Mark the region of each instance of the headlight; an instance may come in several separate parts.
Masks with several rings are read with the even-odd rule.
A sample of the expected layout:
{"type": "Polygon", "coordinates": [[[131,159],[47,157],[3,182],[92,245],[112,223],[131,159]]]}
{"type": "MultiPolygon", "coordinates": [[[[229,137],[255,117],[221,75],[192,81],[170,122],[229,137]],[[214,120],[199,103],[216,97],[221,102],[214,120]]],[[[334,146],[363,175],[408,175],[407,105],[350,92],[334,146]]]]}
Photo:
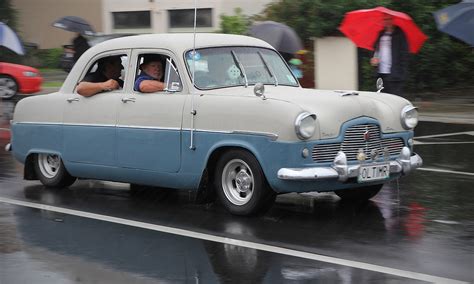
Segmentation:
{"type": "Polygon", "coordinates": [[[407,105],[402,109],[401,116],[401,122],[403,127],[408,130],[415,128],[418,123],[418,113],[417,108],[411,105],[407,105]]]}
{"type": "Polygon", "coordinates": [[[24,73],[23,71],[23,75],[27,77],[36,77],[38,74],[35,72],[29,71],[25,71],[24,73]]]}
{"type": "Polygon", "coordinates": [[[314,132],[315,132],[316,126],[315,119],[316,121],[316,116],[315,114],[311,114],[307,112],[303,112],[297,116],[295,123],[295,130],[296,134],[299,138],[303,140],[308,139],[313,136],[314,132]]]}

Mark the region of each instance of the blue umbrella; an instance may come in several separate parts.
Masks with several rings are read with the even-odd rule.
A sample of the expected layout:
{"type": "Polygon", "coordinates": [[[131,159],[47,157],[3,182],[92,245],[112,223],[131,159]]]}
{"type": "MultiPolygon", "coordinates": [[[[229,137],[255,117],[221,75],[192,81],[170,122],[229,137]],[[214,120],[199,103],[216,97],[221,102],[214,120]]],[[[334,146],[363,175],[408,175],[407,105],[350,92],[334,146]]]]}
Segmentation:
{"type": "Polygon", "coordinates": [[[15,32],[2,22],[0,22],[0,45],[10,49],[18,54],[23,55],[24,55],[24,50],[22,45],[18,37],[15,32]]]}
{"type": "Polygon", "coordinates": [[[439,30],[444,32],[465,42],[474,47],[474,0],[465,0],[460,3],[456,4],[434,12],[434,16],[439,30]]]}

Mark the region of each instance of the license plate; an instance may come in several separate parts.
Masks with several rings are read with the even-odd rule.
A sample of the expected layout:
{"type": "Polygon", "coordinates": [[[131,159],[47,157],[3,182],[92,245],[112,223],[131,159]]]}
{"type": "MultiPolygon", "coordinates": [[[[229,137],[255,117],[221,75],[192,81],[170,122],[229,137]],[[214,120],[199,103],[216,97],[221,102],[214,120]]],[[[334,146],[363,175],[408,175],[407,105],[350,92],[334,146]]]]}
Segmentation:
{"type": "Polygon", "coordinates": [[[359,183],[364,182],[368,182],[387,179],[389,178],[390,171],[390,167],[389,164],[376,164],[372,165],[362,166],[359,168],[358,181],[359,183]]]}

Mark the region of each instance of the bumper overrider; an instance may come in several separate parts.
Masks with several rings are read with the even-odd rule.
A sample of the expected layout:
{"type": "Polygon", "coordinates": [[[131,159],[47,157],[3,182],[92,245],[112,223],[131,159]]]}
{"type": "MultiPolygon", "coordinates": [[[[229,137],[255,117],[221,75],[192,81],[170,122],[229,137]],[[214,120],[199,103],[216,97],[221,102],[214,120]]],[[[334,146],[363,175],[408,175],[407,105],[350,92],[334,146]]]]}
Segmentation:
{"type": "MultiPolygon", "coordinates": [[[[278,178],[284,180],[313,180],[332,179],[336,179],[341,182],[344,182],[351,178],[358,176],[360,167],[368,164],[348,165],[346,155],[344,152],[340,151],[335,158],[332,166],[328,167],[289,168],[281,168],[278,172],[278,178]]],[[[421,157],[415,153],[412,154],[408,147],[403,147],[399,156],[396,160],[387,162],[390,166],[390,174],[396,174],[400,173],[406,175],[412,170],[421,167],[423,162],[421,157]]]]}

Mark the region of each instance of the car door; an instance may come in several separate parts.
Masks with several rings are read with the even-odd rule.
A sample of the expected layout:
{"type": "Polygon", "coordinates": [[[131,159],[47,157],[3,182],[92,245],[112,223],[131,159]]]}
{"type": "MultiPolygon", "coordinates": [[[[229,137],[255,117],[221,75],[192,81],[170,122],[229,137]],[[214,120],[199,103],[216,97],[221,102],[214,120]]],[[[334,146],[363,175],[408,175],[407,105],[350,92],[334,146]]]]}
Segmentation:
{"type": "Polygon", "coordinates": [[[181,152],[181,143],[182,115],[184,103],[187,97],[186,93],[182,91],[182,84],[178,74],[170,64],[173,57],[169,52],[162,50],[152,50],[138,49],[132,51],[132,59],[135,72],[139,73],[140,58],[145,54],[157,54],[169,58],[164,69],[164,80],[172,78],[169,84],[169,90],[152,93],[141,93],[133,90],[133,86],[129,86],[127,92],[123,94],[118,107],[117,140],[117,158],[119,167],[167,173],[178,172],[180,168],[181,152]]]}
{"type": "MultiPolygon", "coordinates": [[[[124,90],[120,89],[114,91],[104,92],[88,97],[84,97],[76,93],[73,93],[67,96],[64,111],[63,128],[64,126],[64,150],[63,157],[66,161],[78,163],[106,166],[116,166],[116,151],[117,143],[116,130],[117,108],[120,103],[124,90]]],[[[81,79],[86,75],[87,71],[93,71],[94,65],[99,58],[115,55],[121,55],[122,61],[122,65],[128,65],[127,59],[131,53],[128,49],[123,51],[101,54],[92,59],[90,63],[83,73],[81,79]]],[[[128,66],[123,66],[126,72],[128,66]]]]}

